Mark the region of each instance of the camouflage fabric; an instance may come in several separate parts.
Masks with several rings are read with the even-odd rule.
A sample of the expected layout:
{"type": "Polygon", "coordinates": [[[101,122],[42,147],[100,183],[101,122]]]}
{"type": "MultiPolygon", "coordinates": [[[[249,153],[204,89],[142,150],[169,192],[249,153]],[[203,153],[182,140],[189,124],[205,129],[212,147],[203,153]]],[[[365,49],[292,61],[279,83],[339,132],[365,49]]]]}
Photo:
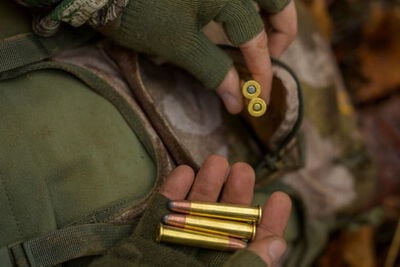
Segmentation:
{"type": "MultiPolygon", "coordinates": [[[[285,266],[310,266],[327,243],[332,230],[338,227],[338,221],[344,217],[351,218],[351,214],[356,213],[366,207],[376,193],[376,172],[374,163],[365,148],[363,138],[360,134],[357,124],[357,117],[355,113],[328,43],[318,31],[313,20],[301,1],[296,1],[299,20],[299,32],[297,38],[283,55],[281,59],[293,69],[301,82],[304,99],[304,118],[299,134],[297,146],[303,159],[304,166],[291,172],[281,172],[275,173],[273,178],[269,177],[267,185],[261,184],[257,190],[256,198],[260,199],[260,204],[265,198],[265,194],[274,190],[285,190],[295,198],[297,214],[293,216],[287,232],[291,247],[285,261],[285,266]]],[[[214,42],[221,44],[231,44],[217,24],[209,25],[204,31],[214,42]]],[[[291,157],[285,156],[286,161],[293,161],[291,157]]]]}
{"type": "Polygon", "coordinates": [[[18,3],[28,7],[43,8],[51,8],[51,11],[47,14],[37,13],[35,16],[33,27],[36,33],[42,36],[50,36],[57,32],[62,22],[67,23],[75,27],[78,27],[86,23],[96,27],[102,26],[115,19],[120,15],[124,7],[128,4],[128,0],[50,0],[52,1],[44,0],[14,0],[18,3]]]}
{"type": "MultiPolygon", "coordinates": [[[[292,161],[294,168],[272,174],[258,170],[257,200],[263,199],[273,190],[279,189],[289,192],[297,204],[287,232],[290,248],[284,266],[310,266],[314,260],[327,243],[330,232],[337,226],[342,215],[350,215],[360,210],[368,201],[374,193],[374,166],[365,150],[362,137],[357,129],[357,119],[342,82],[329,46],[315,28],[306,11],[298,4],[301,24],[298,37],[282,58],[298,75],[303,89],[305,116],[298,136],[290,146],[303,158],[303,167],[299,168],[299,159],[292,161]]],[[[169,138],[164,139],[165,143],[173,142],[172,150],[176,161],[189,163],[196,166],[206,152],[211,151],[222,153],[232,160],[245,160],[253,165],[262,158],[262,149],[250,139],[242,139],[250,134],[239,127],[233,132],[228,120],[224,117],[224,124],[220,124],[221,109],[210,92],[206,92],[181,70],[163,65],[158,66],[145,59],[140,59],[118,47],[114,47],[117,51],[106,49],[118,63],[127,76],[133,93],[155,123],[167,119],[160,125],[164,132],[170,132],[169,138]],[[194,95],[189,92],[186,87],[190,87],[194,95]],[[169,109],[168,102],[174,107],[169,109]],[[196,134],[203,137],[196,139],[196,134]],[[165,83],[165,88],[159,84],[165,83]],[[180,110],[179,105],[185,109],[180,110]]],[[[217,28],[208,28],[204,30],[214,41],[226,44],[226,39],[217,28]]],[[[289,153],[283,160],[289,160],[293,153],[289,153]]]]}
{"type": "MultiPolygon", "coordinates": [[[[261,200],[272,190],[281,189],[290,193],[296,201],[295,210],[288,231],[290,247],[285,263],[286,266],[310,266],[315,258],[326,244],[330,231],[337,226],[338,214],[357,212],[365,204],[374,192],[374,167],[365,151],[362,138],[357,131],[357,120],[344,88],[329,47],[322,37],[315,29],[307,13],[298,2],[299,9],[300,27],[299,36],[282,58],[289,65],[293,68],[300,79],[305,97],[305,117],[299,136],[290,145],[303,156],[303,167],[294,171],[278,173],[271,182],[269,178],[267,183],[260,183],[256,195],[261,200]]],[[[263,155],[258,142],[254,142],[248,128],[238,126],[239,131],[232,134],[227,131],[228,127],[218,102],[190,78],[179,69],[163,66],[158,66],[145,58],[140,61],[135,60],[133,65],[129,66],[133,79],[147,87],[141,89],[141,93],[150,95],[146,102],[140,98],[142,107],[155,113],[162,111],[164,115],[168,115],[169,120],[178,119],[172,123],[174,131],[181,135],[173,136],[178,143],[174,144],[176,150],[183,149],[178,145],[183,145],[188,150],[194,149],[192,157],[181,157],[182,162],[189,162],[195,166],[210,146],[214,151],[224,153],[234,161],[243,159],[254,164],[261,159],[263,155]],[[171,92],[166,92],[159,88],[152,87],[160,76],[167,80],[166,86],[172,86],[171,92]],[[209,105],[209,112],[203,115],[200,111],[209,105]],[[193,90],[198,102],[189,92],[188,87],[193,90]],[[210,137],[210,133],[217,133],[223,135],[210,137]],[[175,106],[178,97],[181,109],[175,106]],[[244,130],[245,139],[240,137],[244,130]],[[193,138],[193,132],[200,137],[193,138]],[[152,102],[153,97],[160,101],[152,102]],[[189,107],[183,107],[189,102],[189,107]],[[195,108],[196,112],[189,112],[195,108]]],[[[133,80],[127,84],[121,75],[120,70],[108,56],[102,47],[85,47],[77,50],[66,51],[54,59],[79,65],[105,77],[131,97],[138,93],[133,80]],[[94,60],[102,56],[102,60],[94,60]]],[[[124,57],[117,58],[114,53],[113,57],[120,67],[124,57]]],[[[223,41],[223,36],[218,33],[212,38],[223,41]]],[[[292,161],[291,157],[285,157],[285,161],[292,161]]],[[[174,154],[175,160],[179,158],[179,154],[174,154]]]]}
{"type": "Polygon", "coordinates": [[[295,190],[303,203],[303,222],[305,226],[302,232],[299,236],[297,245],[293,245],[290,256],[287,257],[287,266],[310,266],[328,241],[330,231],[342,224],[337,224],[342,216],[358,213],[366,207],[376,193],[376,173],[375,166],[365,148],[363,138],[360,133],[357,124],[357,117],[348,96],[330,48],[328,44],[316,29],[309,15],[299,1],[297,2],[300,25],[298,37],[284,55],[282,59],[294,69],[302,83],[305,110],[303,124],[300,131],[304,141],[305,166],[298,171],[285,175],[281,179],[282,183],[289,186],[295,190]]]}
{"type": "MultiPolygon", "coordinates": [[[[310,201],[310,205],[316,209],[309,214],[315,217],[336,213],[344,208],[351,208],[355,210],[367,202],[373,193],[374,185],[374,167],[364,146],[363,139],[357,127],[357,119],[345,89],[329,46],[313,25],[313,21],[309,20],[307,13],[299,4],[300,22],[299,36],[284,55],[282,59],[290,65],[298,75],[303,87],[305,107],[305,117],[302,132],[306,139],[308,148],[306,164],[302,174],[304,178],[282,178],[286,182],[292,184],[301,181],[309,181],[317,191],[326,197],[326,202],[319,208],[315,207],[322,199],[310,201]],[[315,178],[308,180],[310,176],[315,178]]],[[[300,185],[294,187],[302,189],[300,185]]]]}

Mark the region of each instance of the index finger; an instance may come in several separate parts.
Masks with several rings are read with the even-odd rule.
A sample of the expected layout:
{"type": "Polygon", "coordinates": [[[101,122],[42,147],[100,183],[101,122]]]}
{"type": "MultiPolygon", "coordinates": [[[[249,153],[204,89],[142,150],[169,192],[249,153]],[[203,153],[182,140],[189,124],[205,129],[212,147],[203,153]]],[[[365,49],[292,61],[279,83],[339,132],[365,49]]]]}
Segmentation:
{"type": "Polygon", "coordinates": [[[272,79],[272,71],[269,51],[268,46],[268,38],[264,29],[260,33],[250,40],[244,43],[239,46],[245,60],[247,67],[250,71],[254,80],[256,80],[261,86],[261,96],[268,104],[270,98],[272,79]]]}

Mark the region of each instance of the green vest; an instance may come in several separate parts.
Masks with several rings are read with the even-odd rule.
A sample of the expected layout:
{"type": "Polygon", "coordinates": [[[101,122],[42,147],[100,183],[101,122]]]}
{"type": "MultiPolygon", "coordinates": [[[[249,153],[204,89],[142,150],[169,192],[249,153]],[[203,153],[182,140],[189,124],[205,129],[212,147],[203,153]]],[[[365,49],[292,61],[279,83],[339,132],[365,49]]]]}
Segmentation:
{"type": "MultiPolygon", "coordinates": [[[[171,160],[158,135],[162,137],[169,151],[179,163],[194,156],[199,161],[191,143],[190,134],[186,133],[185,140],[180,140],[179,128],[176,136],[167,135],[171,127],[163,127],[165,117],[159,117],[157,112],[150,123],[137,105],[96,74],[78,66],[64,63],[43,61],[63,48],[78,45],[82,40],[79,29],[66,30],[48,38],[42,38],[30,33],[30,20],[21,7],[9,1],[0,3],[0,17],[6,21],[0,25],[15,25],[15,28],[0,29],[0,51],[12,51],[0,54],[0,147],[0,238],[0,266],[13,266],[17,261],[21,267],[28,261],[31,266],[50,266],[83,256],[100,254],[109,248],[117,241],[130,233],[135,220],[144,208],[146,201],[159,183],[172,167],[171,160]],[[180,161],[179,154],[183,155],[180,161]]],[[[237,140],[228,149],[239,156],[233,161],[253,159],[252,165],[260,163],[257,171],[258,177],[265,179],[281,169],[298,167],[297,161],[279,161],[280,165],[275,165],[281,155],[270,153],[264,156],[257,146],[256,137],[231,118],[224,118],[223,126],[229,123],[236,127],[217,128],[209,134],[221,134],[218,138],[210,137],[204,153],[209,153],[216,143],[226,140],[237,140]],[[244,136],[236,134],[233,139],[224,137],[225,132],[236,132],[240,126],[244,136]]],[[[273,152],[279,152],[292,138],[299,127],[302,113],[300,91],[292,101],[299,102],[285,131],[279,131],[279,122],[285,115],[279,102],[276,112],[269,112],[273,118],[271,136],[278,138],[273,152]]],[[[154,113],[150,102],[141,102],[146,114],[154,113]]],[[[156,94],[157,86],[146,88],[156,94]]],[[[291,78],[295,88],[299,90],[298,82],[291,78]]],[[[282,93],[280,100],[284,102],[286,90],[282,93]]],[[[281,71],[289,71],[282,64],[281,71]]],[[[148,74],[153,74],[151,67],[148,74]]]]}
{"type": "MultiPolygon", "coordinates": [[[[156,150],[141,121],[143,115],[139,114],[135,110],[123,107],[126,103],[109,85],[88,71],[72,66],[67,66],[57,63],[39,63],[0,73],[0,215],[0,266],[7,266],[10,262],[20,260],[18,253],[21,242],[34,239],[62,228],[78,225],[93,223],[108,223],[118,220],[118,216],[142,203],[154,188],[159,174],[157,170],[157,157],[165,156],[165,151],[156,150]],[[9,256],[11,249],[14,255],[9,256]]],[[[0,41],[2,47],[6,47],[5,39],[20,34],[29,34],[31,20],[25,9],[10,1],[0,1],[0,41]]],[[[34,254],[38,249],[33,244],[27,244],[23,254],[34,254]]],[[[95,231],[78,228],[76,237],[95,231]]],[[[65,240],[60,242],[68,243],[73,231],[67,231],[65,240]]],[[[128,223],[136,214],[132,214],[129,219],[119,220],[128,223]]],[[[65,255],[50,255],[54,257],[65,257],[65,255]]],[[[91,239],[97,234],[88,234],[91,239]]],[[[50,44],[51,49],[56,45],[50,44]]]]}

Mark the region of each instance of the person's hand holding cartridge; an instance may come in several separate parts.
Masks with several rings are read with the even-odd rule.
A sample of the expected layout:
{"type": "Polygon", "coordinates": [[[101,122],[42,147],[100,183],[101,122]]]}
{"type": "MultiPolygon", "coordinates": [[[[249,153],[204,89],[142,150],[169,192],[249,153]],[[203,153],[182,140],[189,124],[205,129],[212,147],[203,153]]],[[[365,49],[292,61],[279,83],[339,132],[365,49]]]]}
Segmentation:
{"type": "MultiPolygon", "coordinates": [[[[218,266],[231,267],[235,266],[274,267],[283,254],[286,248],[286,244],[283,238],[283,233],[287,223],[291,208],[291,200],[286,194],[279,192],[273,193],[263,207],[261,220],[257,224],[255,237],[248,235],[248,244],[240,238],[225,237],[225,240],[233,240],[233,242],[222,242],[222,247],[207,247],[212,249],[237,250],[232,254],[215,250],[205,249],[194,246],[189,237],[186,243],[172,244],[160,243],[156,241],[160,224],[171,211],[167,209],[168,203],[185,200],[191,202],[217,202],[237,204],[249,206],[252,200],[255,180],[254,170],[247,163],[235,163],[231,167],[223,156],[212,155],[207,159],[196,174],[190,166],[182,165],[174,169],[167,177],[160,189],[160,194],[155,194],[146,209],[130,237],[119,243],[104,256],[92,263],[91,267],[115,266],[208,266],[218,266]]],[[[256,213],[247,218],[254,218],[256,223],[259,217],[256,213]]],[[[237,234],[250,233],[246,229],[237,234]]]]}
{"type": "MultiPolygon", "coordinates": [[[[211,156],[205,162],[196,175],[190,167],[186,166],[179,166],[170,174],[162,187],[160,191],[164,196],[171,200],[179,201],[184,199],[192,201],[218,202],[250,205],[253,195],[255,176],[253,169],[248,165],[244,163],[237,163],[230,166],[226,160],[220,156],[211,156]]],[[[253,241],[250,242],[247,249],[253,252],[259,256],[271,267],[278,261],[283,254],[286,248],[285,242],[282,236],[287,223],[291,207],[291,202],[288,196],[281,192],[275,192],[269,199],[262,209],[263,213],[261,220],[257,227],[256,235],[253,241]]]]}
{"type": "Polygon", "coordinates": [[[272,75],[271,69],[270,54],[277,56],[277,52],[282,52],[293,39],[293,35],[281,34],[288,32],[285,25],[293,25],[297,23],[292,0],[257,0],[263,10],[267,11],[271,19],[268,24],[268,32],[265,31],[264,24],[252,0],[166,0],[158,1],[137,0],[128,2],[119,18],[98,29],[113,40],[126,47],[144,53],[161,57],[168,61],[185,69],[203,83],[206,88],[215,89],[229,112],[236,115],[243,110],[243,98],[240,91],[240,78],[230,57],[209,40],[202,31],[203,27],[212,21],[221,23],[231,43],[240,49],[253,78],[261,84],[262,88],[261,97],[268,103],[271,89],[272,75]],[[291,12],[287,12],[285,6],[288,6],[291,12]],[[269,33],[271,37],[271,46],[269,43],[269,33]]]}

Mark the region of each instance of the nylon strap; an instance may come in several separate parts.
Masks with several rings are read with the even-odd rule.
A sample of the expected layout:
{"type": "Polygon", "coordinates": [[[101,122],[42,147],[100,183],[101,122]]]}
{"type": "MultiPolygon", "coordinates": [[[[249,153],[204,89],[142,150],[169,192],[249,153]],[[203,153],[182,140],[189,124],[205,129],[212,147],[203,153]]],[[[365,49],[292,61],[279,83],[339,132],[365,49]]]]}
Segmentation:
{"type": "Polygon", "coordinates": [[[120,225],[99,223],[97,224],[91,224],[74,226],[61,229],[31,240],[0,248],[0,262],[7,265],[3,267],[9,267],[16,266],[20,267],[25,266],[37,267],[54,266],[63,262],[85,256],[100,255],[112,247],[115,243],[128,236],[132,231],[132,225],[120,225]]]}
{"type": "Polygon", "coordinates": [[[50,37],[41,37],[32,33],[25,33],[10,37],[0,41],[0,72],[2,72],[10,70],[40,61],[46,59],[67,48],[73,48],[87,41],[95,35],[94,31],[85,27],[79,28],[65,28],[54,35],[50,37]]]}

